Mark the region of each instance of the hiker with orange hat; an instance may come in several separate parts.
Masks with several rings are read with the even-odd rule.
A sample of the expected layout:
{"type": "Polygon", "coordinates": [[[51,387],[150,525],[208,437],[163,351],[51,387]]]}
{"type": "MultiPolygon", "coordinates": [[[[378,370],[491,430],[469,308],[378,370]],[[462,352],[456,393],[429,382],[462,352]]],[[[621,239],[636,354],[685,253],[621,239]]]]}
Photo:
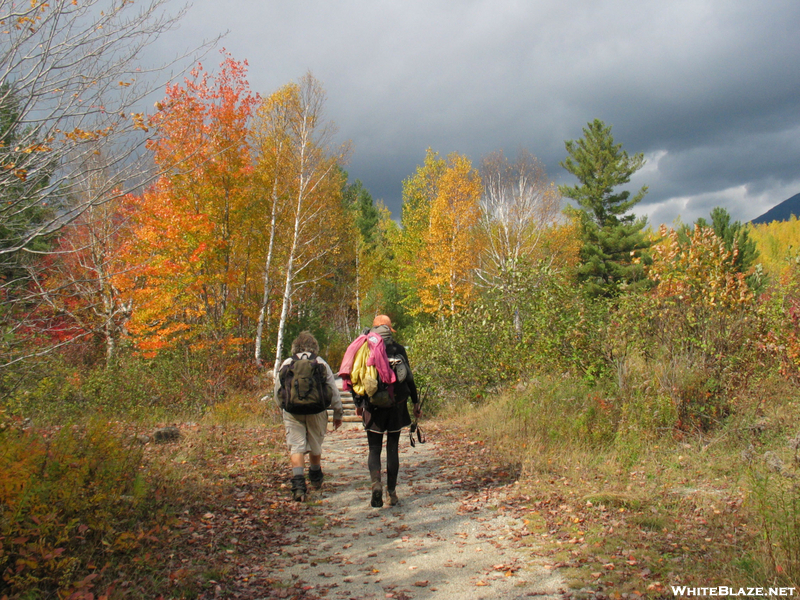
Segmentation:
{"type": "Polygon", "coordinates": [[[418,419],[421,414],[421,406],[417,390],[409,365],[406,349],[392,338],[394,331],[390,317],[386,315],[378,315],[374,318],[372,326],[366,333],[379,335],[383,341],[387,356],[399,362],[404,362],[405,373],[392,384],[388,394],[393,395],[393,404],[385,407],[377,406],[372,402],[369,396],[361,396],[354,393],[357,414],[362,417],[364,427],[367,433],[369,450],[368,465],[371,482],[371,507],[383,507],[383,485],[381,479],[381,458],[384,434],[386,434],[386,488],[389,504],[395,506],[400,503],[396,490],[399,468],[399,441],[402,429],[411,425],[411,419],[408,408],[408,400],[412,399],[414,416],[418,419]]]}

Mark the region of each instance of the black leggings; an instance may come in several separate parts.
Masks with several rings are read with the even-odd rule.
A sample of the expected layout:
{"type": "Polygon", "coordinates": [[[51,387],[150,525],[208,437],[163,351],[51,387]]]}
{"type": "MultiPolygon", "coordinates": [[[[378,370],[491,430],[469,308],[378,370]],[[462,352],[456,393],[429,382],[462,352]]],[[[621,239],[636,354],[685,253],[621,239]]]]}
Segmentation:
{"type": "MultiPolygon", "coordinates": [[[[387,441],[386,445],[387,451],[386,463],[387,479],[387,486],[388,490],[395,490],[399,471],[399,441],[401,432],[386,432],[387,441]]],[[[371,481],[380,481],[381,477],[381,455],[383,443],[383,434],[367,430],[369,450],[368,465],[371,481]]]]}

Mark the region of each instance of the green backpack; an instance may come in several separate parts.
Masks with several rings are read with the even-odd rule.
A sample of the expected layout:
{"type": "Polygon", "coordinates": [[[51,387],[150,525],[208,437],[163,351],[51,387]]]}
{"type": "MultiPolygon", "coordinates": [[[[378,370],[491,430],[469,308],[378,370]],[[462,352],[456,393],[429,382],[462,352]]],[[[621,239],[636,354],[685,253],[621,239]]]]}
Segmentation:
{"type": "MultiPolygon", "coordinates": [[[[387,355],[388,362],[395,375],[394,391],[407,380],[412,380],[408,364],[405,359],[401,354],[395,355],[387,355]]],[[[383,408],[389,408],[394,407],[397,403],[394,392],[390,394],[387,385],[382,382],[379,377],[377,384],[377,390],[374,395],[369,397],[369,401],[374,407],[383,408]]]]}
{"type": "Polygon", "coordinates": [[[330,407],[332,399],[330,390],[326,382],[326,371],[324,365],[316,360],[317,356],[312,353],[303,353],[292,357],[291,361],[282,367],[279,373],[280,386],[279,393],[282,408],[292,414],[304,415],[320,413],[330,407]]]}

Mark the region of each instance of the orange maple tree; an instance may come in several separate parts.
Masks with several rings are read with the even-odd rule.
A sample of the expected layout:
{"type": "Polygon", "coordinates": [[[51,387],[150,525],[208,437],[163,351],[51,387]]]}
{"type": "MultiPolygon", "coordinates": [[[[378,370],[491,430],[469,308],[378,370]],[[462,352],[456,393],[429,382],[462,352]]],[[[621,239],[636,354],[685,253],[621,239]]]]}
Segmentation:
{"type": "Polygon", "coordinates": [[[129,287],[135,309],[128,327],[140,348],[152,352],[183,339],[201,344],[210,340],[229,341],[241,335],[241,314],[246,305],[247,275],[247,236],[242,234],[250,227],[250,154],[247,142],[248,120],[258,97],[251,93],[246,78],[246,62],[237,62],[226,54],[220,72],[213,77],[199,65],[183,85],[170,86],[164,101],[157,104],[158,112],[151,123],[159,128],[159,136],[150,146],[156,163],[164,172],[155,185],[133,200],[136,241],[131,244],[129,258],[136,268],[129,287]]]}

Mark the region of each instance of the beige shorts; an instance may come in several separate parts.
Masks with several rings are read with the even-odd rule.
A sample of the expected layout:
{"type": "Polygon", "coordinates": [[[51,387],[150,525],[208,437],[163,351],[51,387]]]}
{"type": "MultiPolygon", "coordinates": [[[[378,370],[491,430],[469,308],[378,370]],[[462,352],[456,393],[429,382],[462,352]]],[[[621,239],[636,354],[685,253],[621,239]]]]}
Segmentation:
{"type": "Polygon", "coordinates": [[[322,454],[322,443],[327,430],[328,418],[327,410],[319,413],[310,415],[297,415],[282,411],[284,424],[286,432],[286,440],[292,454],[301,454],[310,453],[318,456],[322,454]]]}

